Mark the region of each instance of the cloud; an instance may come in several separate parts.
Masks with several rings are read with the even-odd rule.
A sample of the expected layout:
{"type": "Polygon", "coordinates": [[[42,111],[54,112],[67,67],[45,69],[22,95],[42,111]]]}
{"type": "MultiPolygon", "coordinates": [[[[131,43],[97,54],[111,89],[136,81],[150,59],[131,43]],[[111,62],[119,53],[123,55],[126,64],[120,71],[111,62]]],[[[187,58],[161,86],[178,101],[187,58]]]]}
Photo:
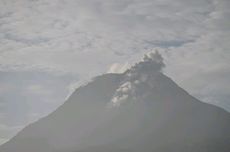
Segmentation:
{"type": "Polygon", "coordinates": [[[122,64],[116,63],[115,63],[110,66],[108,71],[106,72],[109,73],[122,73],[126,71],[130,66],[129,63],[122,64]]]}
{"type": "Polygon", "coordinates": [[[40,96],[49,95],[53,93],[52,90],[46,90],[48,89],[43,86],[39,84],[34,84],[32,85],[31,85],[26,88],[26,92],[29,94],[32,94],[40,96]]]}
{"type": "Polygon", "coordinates": [[[88,74],[79,65],[83,64],[91,71],[91,76],[96,75],[106,70],[108,65],[115,63],[122,63],[127,60],[129,62],[148,51],[142,52],[142,50],[149,49],[156,47],[176,47],[195,41],[199,36],[205,32],[205,27],[201,21],[205,20],[214,7],[212,3],[208,3],[203,0],[195,0],[194,3],[175,0],[173,4],[169,0],[162,1],[164,2],[147,0],[142,1],[132,0],[111,0],[107,1],[101,0],[91,0],[79,1],[71,0],[65,1],[53,0],[52,2],[47,0],[37,1],[24,0],[20,1],[13,0],[11,1],[2,1],[2,9],[3,15],[0,19],[4,24],[1,25],[2,40],[1,49],[1,64],[10,68],[20,64],[17,68],[22,69],[32,65],[32,68],[39,68],[51,70],[51,69],[62,72],[75,72],[83,75],[88,74]]]}

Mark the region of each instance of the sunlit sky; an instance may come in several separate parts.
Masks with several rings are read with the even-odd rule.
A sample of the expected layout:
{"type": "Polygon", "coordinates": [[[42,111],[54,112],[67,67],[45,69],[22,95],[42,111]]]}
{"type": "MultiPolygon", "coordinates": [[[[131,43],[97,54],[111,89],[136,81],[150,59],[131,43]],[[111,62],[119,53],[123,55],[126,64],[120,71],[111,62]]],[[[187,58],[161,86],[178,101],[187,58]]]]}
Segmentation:
{"type": "Polygon", "coordinates": [[[86,82],[96,75],[108,72],[121,72],[134,63],[141,59],[145,53],[157,49],[164,57],[166,66],[163,71],[184,89],[194,96],[203,101],[217,105],[230,111],[230,28],[230,0],[224,0],[110,0],[0,0],[0,143],[6,141],[25,125],[49,113],[63,103],[73,90],[82,83],[86,82]]]}

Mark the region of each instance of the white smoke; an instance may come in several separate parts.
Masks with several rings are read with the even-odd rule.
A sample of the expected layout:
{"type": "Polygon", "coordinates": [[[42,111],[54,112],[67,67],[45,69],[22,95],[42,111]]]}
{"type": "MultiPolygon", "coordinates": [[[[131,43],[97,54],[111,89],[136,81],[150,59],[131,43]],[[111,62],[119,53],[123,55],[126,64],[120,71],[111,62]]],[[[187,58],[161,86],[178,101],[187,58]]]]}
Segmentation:
{"type": "Polygon", "coordinates": [[[126,81],[128,82],[123,83],[116,91],[111,101],[112,103],[112,105],[117,106],[118,106],[130,96],[132,91],[132,83],[130,81],[126,81]]]}
{"type": "Polygon", "coordinates": [[[162,69],[165,65],[163,61],[163,57],[161,55],[158,51],[155,51],[145,54],[142,60],[138,63],[137,63],[132,67],[126,71],[126,75],[127,77],[125,80],[119,87],[114,94],[114,95],[111,100],[111,105],[114,106],[119,106],[123,103],[129,98],[133,101],[138,98],[144,95],[140,94],[138,89],[138,85],[140,85],[144,83],[150,87],[153,88],[155,84],[154,75],[159,74],[162,70],[162,69]]]}
{"type": "Polygon", "coordinates": [[[143,61],[150,62],[151,62],[151,61],[161,65],[163,68],[165,66],[163,60],[164,62],[164,60],[162,56],[158,51],[157,49],[155,52],[150,52],[144,55],[143,61]]]}
{"type": "Polygon", "coordinates": [[[165,67],[164,60],[161,54],[156,50],[157,51],[151,52],[150,52],[144,55],[143,60],[138,63],[134,65],[133,70],[137,72],[138,73],[144,73],[157,72],[161,72],[164,67],[165,67]]]}

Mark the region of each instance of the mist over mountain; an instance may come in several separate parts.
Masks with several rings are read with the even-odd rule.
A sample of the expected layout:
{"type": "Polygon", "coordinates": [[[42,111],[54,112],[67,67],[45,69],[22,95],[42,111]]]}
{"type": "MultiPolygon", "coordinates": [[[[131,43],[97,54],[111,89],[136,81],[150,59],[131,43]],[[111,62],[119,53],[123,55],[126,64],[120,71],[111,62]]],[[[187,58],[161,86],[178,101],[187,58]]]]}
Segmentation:
{"type": "Polygon", "coordinates": [[[149,151],[164,152],[226,152],[230,152],[230,114],[221,108],[199,101],[177,85],[168,77],[161,72],[164,66],[163,57],[157,52],[146,54],[142,61],[133,66],[125,72],[120,74],[105,74],[97,77],[86,85],[78,88],[76,90],[62,106],[48,116],[26,127],[7,143],[0,147],[0,152],[141,152],[151,152],[149,151]]]}

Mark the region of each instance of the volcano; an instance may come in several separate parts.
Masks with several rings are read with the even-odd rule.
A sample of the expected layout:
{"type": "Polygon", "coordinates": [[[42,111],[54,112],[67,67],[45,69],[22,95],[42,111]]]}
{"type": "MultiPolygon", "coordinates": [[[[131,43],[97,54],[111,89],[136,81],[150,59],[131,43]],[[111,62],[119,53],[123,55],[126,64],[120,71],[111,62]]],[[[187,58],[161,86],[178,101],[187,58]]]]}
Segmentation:
{"type": "Polygon", "coordinates": [[[162,73],[162,69],[164,66],[163,59],[159,53],[155,52],[145,56],[143,60],[121,74],[105,74],[97,77],[87,84],[76,89],[66,102],[51,114],[26,127],[8,142],[0,147],[0,152],[230,152],[230,114],[221,108],[199,101],[177,85],[174,81],[162,73]]]}

